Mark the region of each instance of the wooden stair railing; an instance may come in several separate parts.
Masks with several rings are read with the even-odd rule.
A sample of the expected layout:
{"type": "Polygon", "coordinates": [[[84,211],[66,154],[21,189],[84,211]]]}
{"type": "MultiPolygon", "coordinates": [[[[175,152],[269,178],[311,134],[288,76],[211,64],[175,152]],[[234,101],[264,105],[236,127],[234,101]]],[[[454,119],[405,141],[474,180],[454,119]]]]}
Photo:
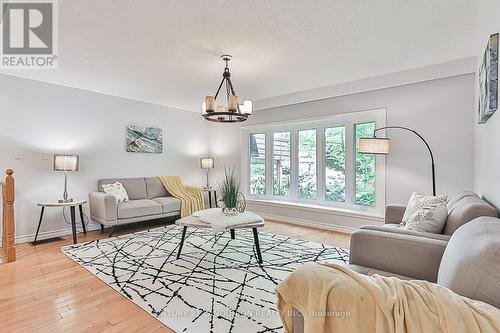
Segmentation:
{"type": "Polygon", "coordinates": [[[4,263],[15,261],[16,255],[14,244],[14,202],[15,196],[13,170],[7,168],[6,173],[5,183],[1,183],[2,191],[2,246],[0,254],[4,263]]]}

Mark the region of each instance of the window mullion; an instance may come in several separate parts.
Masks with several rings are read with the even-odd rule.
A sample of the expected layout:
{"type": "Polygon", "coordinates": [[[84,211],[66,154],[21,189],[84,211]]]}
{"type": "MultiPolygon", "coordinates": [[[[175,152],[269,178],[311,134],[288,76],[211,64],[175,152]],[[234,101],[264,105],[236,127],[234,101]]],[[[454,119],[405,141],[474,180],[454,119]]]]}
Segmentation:
{"type": "Polygon", "coordinates": [[[316,179],[317,185],[317,200],[325,200],[326,181],[325,178],[325,164],[326,166],[325,160],[326,156],[325,155],[325,127],[318,127],[316,130],[316,151],[317,181],[316,179]]]}
{"type": "Polygon", "coordinates": [[[273,194],[273,153],[274,155],[273,148],[273,131],[269,130],[265,132],[266,137],[265,144],[266,148],[265,155],[266,173],[265,177],[266,181],[266,196],[271,197],[273,194]]]}
{"type": "Polygon", "coordinates": [[[346,139],[345,137],[346,152],[346,156],[345,161],[346,165],[345,167],[346,189],[345,187],[346,195],[346,202],[349,206],[354,204],[355,187],[355,156],[354,152],[355,148],[354,143],[354,122],[348,122],[345,126],[345,131],[346,139]]]}
{"type": "Polygon", "coordinates": [[[298,198],[298,141],[298,130],[290,130],[290,136],[291,152],[290,150],[291,157],[290,162],[291,160],[291,180],[290,197],[296,199],[294,198],[298,198]]]}

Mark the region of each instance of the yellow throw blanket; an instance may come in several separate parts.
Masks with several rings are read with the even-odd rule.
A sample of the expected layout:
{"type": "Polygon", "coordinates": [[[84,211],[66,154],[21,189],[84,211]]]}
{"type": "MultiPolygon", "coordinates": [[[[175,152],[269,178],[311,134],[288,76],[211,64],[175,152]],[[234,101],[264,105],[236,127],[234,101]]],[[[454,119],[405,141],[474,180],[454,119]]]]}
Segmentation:
{"type": "Polygon", "coordinates": [[[203,189],[196,187],[186,186],[182,184],[180,177],[176,176],[161,176],[160,179],[167,190],[171,195],[181,200],[181,217],[191,216],[194,212],[204,209],[204,202],[203,189]]]}
{"type": "Polygon", "coordinates": [[[292,333],[292,308],[298,309],[304,316],[304,333],[332,332],[339,333],[349,332],[404,333],[440,332],[455,333],[479,333],[500,332],[500,310],[483,302],[471,300],[461,296],[442,286],[425,281],[404,281],[397,278],[376,275],[372,277],[359,274],[342,265],[334,264],[323,265],[315,264],[307,264],[299,268],[277,286],[278,306],[283,323],[287,332],[292,333]]]}

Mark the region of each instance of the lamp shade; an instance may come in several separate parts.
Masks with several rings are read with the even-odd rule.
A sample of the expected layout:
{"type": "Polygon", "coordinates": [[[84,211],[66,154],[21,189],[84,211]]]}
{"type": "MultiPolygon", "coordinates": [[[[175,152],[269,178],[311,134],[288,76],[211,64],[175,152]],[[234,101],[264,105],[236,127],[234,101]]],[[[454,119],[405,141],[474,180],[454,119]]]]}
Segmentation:
{"type": "Polygon", "coordinates": [[[386,138],[359,138],[359,152],[363,154],[375,154],[388,155],[390,148],[390,139],[386,138]]]}
{"type": "Polygon", "coordinates": [[[200,159],[200,167],[203,169],[207,169],[214,168],[214,159],[210,157],[205,157],[200,159]]]}
{"type": "Polygon", "coordinates": [[[54,154],[53,166],[53,170],[56,171],[78,171],[79,169],[79,155],[54,154]]]}
{"type": "Polygon", "coordinates": [[[239,105],[240,109],[240,110],[243,114],[250,115],[252,114],[253,110],[253,101],[249,99],[245,99],[242,104],[239,105]]]}

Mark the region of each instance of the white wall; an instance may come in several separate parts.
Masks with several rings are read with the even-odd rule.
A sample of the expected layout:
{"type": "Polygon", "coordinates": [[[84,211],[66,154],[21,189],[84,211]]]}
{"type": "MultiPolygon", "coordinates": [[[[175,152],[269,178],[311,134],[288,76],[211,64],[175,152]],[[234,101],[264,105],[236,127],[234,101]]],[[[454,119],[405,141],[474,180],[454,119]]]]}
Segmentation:
{"type": "MultiPolygon", "coordinates": [[[[63,173],[52,171],[52,156],[47,160],[42,159],[43,153],[75,153],[81,156],[80,172],[71,173],[69,179],[69,194],[75,198],[87,198],[90,191],[96,190],[96,179],[111,177],[138,177],[168,175],[180,175],[186,183],[202,185],[205,177],[199,166],[199,158],[208,153],[208,126],[199,114],[117,97],[2,75],[0,75],[0,170],[13,167],[16,184],[16,238],[26,241],[36,230],[39,213],[36,203],[41,201],[56,200],[62,196],[63,186],[63,173]],[[156,126],[163,128],[164,153],[160,154],[148,154],[126,153],[125,148],[125,126],[132,123],[156,126]],[[22,152],[22,159],[15,160],[15,152],[22,152]]],[[[68,233],[68,226],[63,222],[60,209],[48,208],[42,226],[43,232],[65,229],[61,233],[68,233]]]]}
{"type": "Polygon", "coordinates": [[[215,168],[210,171],[210,184],[213,186],[217,184],[218,179],[222,177],[225,169],[234,168],[238,175],[240,171],[241,136],[241,128],[240,124],[236,123],[222,124],[224,123],[209,123],[209,139],[210,153],[214,158],[215,168]]]}
{"type": "MultiPolygon", "coordinates": [[[[477,124],[477,116],[475,119],[475,142],[474,189],[499,210],[500,210],[500,110],[497,110],[485,124],[477,124]]],[[[490,8],[484,12],[487,16],[484,21],[485,23],[481,30],[481,42],[478,48],[478,68],[482,58],[490,34],[496,33],[500,32],[500,0],[493,0],[490,8]]],[[[474,104],[474,114],[478,108],[474,104]]]]}

